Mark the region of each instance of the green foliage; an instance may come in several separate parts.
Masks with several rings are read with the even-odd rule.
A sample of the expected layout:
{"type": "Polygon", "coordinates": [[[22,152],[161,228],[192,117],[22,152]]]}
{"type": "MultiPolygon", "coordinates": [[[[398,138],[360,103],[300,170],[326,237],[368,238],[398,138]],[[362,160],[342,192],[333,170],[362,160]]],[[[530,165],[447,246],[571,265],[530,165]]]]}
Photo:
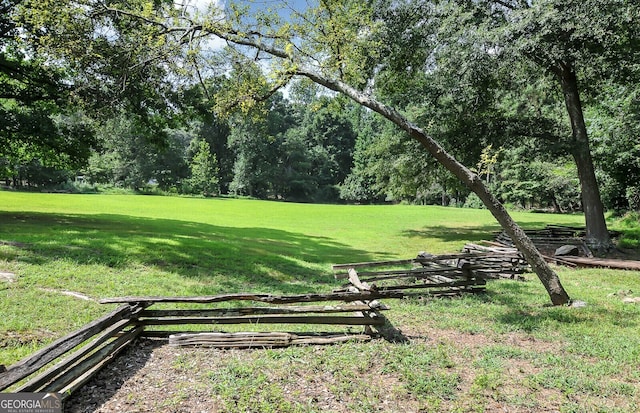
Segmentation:
{"type": "Polygon", "coordinates": [[[640,108],[638,104],[638,90],[625,85],[616,86],[611,84],[603,91],[602,98],[589,107],[585,114],[594,144],[594,158],[599,166],[603,200],[608,207],[615,210],[640,210],[640,199],[637,194],[640,187],[640,147],[637,137],[640,132],[640,108]]]}
{"type": "Polygon", "coordinates": [[[207,141],[206,140],[196,141],[198,149],[189,166],[191,171],[191,176],[187,182],[191,192],[206,195],[215,195],[219,194],[219,180],[218,176],[219,170],[216,155],[211,152],[211,149],[207,141]]]}
{"type": "Polygon", "coordinates": [[[486,207],[477,195],[473,193],[471,193],[466,199],[463,205],[464,208],[485,209],[486,209],[486,207]]]}
{"type": "Polygon", "coordinates": [[[552,161],[543,156],[536,158],[532,156],[535,152],[531,147],[523,145],[518,148],[505,150],[497,167],[496,194],[507,202],[523,208],[550,208],[557,212],[572,212],[580,209],[580,196],[577,172],[571,161],[559,159],[552,161]],[[526,157],[530,162],[521,161],[526,157]]]}
{"type": "Polygon", "coordinates": [[[293,103],[283,99],[282,95],[276,94],[267,102],[269,110],[266,114],[255,110],[250,117],[236,116],[232,122],[229,144],[235,155],[233,179],[230,185],[231,192],[240,195],[247,195],[259,198],[273,198],[300,201],[328,202],[338,200],[336,186],[343,181],[351,167],[355,137],[352,122],[344,112],[351,107],[339,99],[314,96],[307,104],[293,103]]]}

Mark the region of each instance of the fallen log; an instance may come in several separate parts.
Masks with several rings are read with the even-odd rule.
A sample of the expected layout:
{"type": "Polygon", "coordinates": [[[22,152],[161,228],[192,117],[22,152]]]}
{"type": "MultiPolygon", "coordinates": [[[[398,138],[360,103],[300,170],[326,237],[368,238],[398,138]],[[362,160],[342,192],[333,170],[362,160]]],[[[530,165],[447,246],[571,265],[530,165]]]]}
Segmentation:
{"type": "Polygon", "coordinates": [[[629,260],[609,259],[596,258],[563,256],[562,260],[576,265],[580,267],[587,267],[608,268],[625,270],[640,271],[640,261],[629,260]]]}

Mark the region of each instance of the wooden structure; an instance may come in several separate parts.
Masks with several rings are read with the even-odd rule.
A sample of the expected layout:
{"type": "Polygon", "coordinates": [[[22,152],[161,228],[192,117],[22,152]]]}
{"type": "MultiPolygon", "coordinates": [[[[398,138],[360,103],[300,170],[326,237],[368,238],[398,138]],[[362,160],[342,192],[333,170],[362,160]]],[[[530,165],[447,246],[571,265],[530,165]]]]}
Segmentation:
{"type": "Polygon", "coordinates": [[[0,391],[31,392],[59,392],[66,398],[87,381],[129,344],[139,337],[168,338],[171,345],[191,345],[230,348],[277,347],[301,344],[323,344],[338,343],[350,340],[368,340],[376,334],[385,335],[389,330],[398,337],[381,312],[389,309],[378,300],[420,295],[442,296],[485,291],[486,278],[515,278],[522,270],[522,259],[513,250],[488,250],[474,244],[468,244],[467,252],[437,256],[421,253],[414,259],[334,265],[337,279],[348,279],[350,283],[330,293],[318,294],[281,295],[245,293],[197,297],[123,297],[100,300],[104,304],[122,304],[117,309],[60,339],[8,368],[0,367],[0,391]],[[293,333],[289,332],[244,332],[234,333],[211,331],[212,325],[276,325],[304,324],[309,325],[362,326],[364,333],[340,332],[293,333]],[[184,331],[183,325],[202,326],[199,331],[191,332],[184,331]],[[172,304],[188,305],[190,308],[166,308],[172,304]]]}
{"type": "Polygon", "coordinates": [[[144,328],[133,322],[144,308],[144,304],[123,305],[115,310],[75,331],[13,365],[0,374],[0,391],[4,390],[39,371],[40,373],[11,391],[17,392],[33,392],[62,393],[64,398],[80,387],[130,343],[143,332],[144,328]]]}
{"type": "MultiPolygon", "coordinates": [[[[590,249],[585,240],[585,231],[584,227],[572,227],[552,225],[547,225],[544,229],[536,230],[523,230],[542,254],[547,257],[554,257],[556,249],[563,246],[570,245],[577,247],[580,256],[589,257],[594,257],[590,249]]],[[[515,248],[514,244],[510,237],[504,232],[496,233],[495,240],[503,246],[515,248]]]]}
{"type": "Polygon", "coordinates": [[[333,265],[336,279],[347,279],[349,284],[344,285],[342,289],[337,291],[368,291],[382,293],[393,291],[402,291],[404,295],[421,295],[442,296],[481,292],[486,289],[486,279],[489,273],[498,274],[500,270],[496,265],[478,261],[483,258],[488,259],[495,257],[496,253],[483,253],[474,252],[457,254],[433,255],[421,252],[416,258],[405,260],[400,260],[356,263],[333,265]]]}
{"type": "MultiPolygon", "coordinates": [[[[570,267],[606,268],[636,271],[640,271],[640,261],[620,259],[594,257],[585,239],[585,227],[572,227],[552,225],[547,225],[543,230],[524,230],[541,253],[547,262],[570,267]],[[556,255],[556,251],[562,246],[573,246],[578,255],[556,255]]],[[[496,234],[496,243],[486,242],[493,248],[516,249],[510,237],[503,232],[496,234]]],[[[609,231],[613,239],[621,234],[616,231],[609,231]]]]}
{"type": "Polygon", "coordinates": [[[343,342],[349,340],[366,340],[371,338],[372,327],[384,325],[385,320],[379,312],[388,308],[375,301],[380,298],[402,298],[403,292],[349,291],[323,294],[283,295],[259,294],[230,294],[201,297],[126,297],[101,300],[105,304],[119,303],[124,305],[62,338],[4,370],[0,369],[0,391],[27,392],[49,392],[62,393],[63,400],[87,381],[137,337],[169,337],[171,345],[204,345],[228,348],[249,347],[272,347],[300,344],[326,344],[343,342]],[[181,330],[157,330],[158,326],[181,326],[190,325],[269,324],[286,324],[364,326],[367,334],[343,333],[240,333],[202,332],[186,333],[181,330]],[[161,303],[204,304],[207,308],[153,309],[152,305],[161,303]],[[252,301],[263,305],[229,307],[215,307],[216,303],[252,301]]]}

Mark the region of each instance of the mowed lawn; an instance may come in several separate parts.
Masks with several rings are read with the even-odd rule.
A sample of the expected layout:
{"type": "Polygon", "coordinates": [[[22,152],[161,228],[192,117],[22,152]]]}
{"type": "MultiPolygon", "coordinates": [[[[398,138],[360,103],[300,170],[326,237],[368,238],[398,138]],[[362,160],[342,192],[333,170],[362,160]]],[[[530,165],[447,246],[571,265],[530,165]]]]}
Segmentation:
{"type": "MultiPolygon", "coordinates": [[[[57,338],[114,308],[66,294],[71,291],[95,299],[134,295],[206,295],[234,292],[286,293],[328,292],[339,285],[332,273],[330,264],[414,257],[420,250],[432,253],[458,252],[466,242],[487,239],[499,228],[487,210],[395,205],[373,206],[322,205],[231,199],[210,199],[122,195],[83,195],[0,192],[0,270],[5,280],[0,277],[0,365],[7,366],[57,338]]],[[[215,368],[227,371],[239,363],[244,373],[222,378],[203,370],[203,381],[228,380],[224,386],[204,384],[209,395],[219,401],[220,411],[337,411],[318,402],[318,396],[297,392],[293,396],[278,392],[286,375],[322,360],[324,366],[342,365],[339,377],[333,375],[327,391],[347,411],[425,411],[537,411],[640,411],[640,304],[625,304],[622,298],[640,295],[640,273],[630,271],[557,269],[571,297],[588,302],[585,308],[553,308],[537,278],[529,274],[527,282],[499,281],[489,283],[487,295],[452,299],[391,301],[387,318],[410,337],[409,345],[378,342],[327,347],[320,350],[301,348],[271,351],[266,361],[256,352],[246,352],[215,368]],[[277,386],[261,389],[243,385],[242,376],[266,369],[277,386]],[[353,392],[354,382],[369,391],[353,392]],[[385,379],[378,382],[372,371],[385,379]]],[[[582,225],[581,215],[513,213],[514,218],[526,228],[538,228],[548,224],[582,225]]],[[[180,400],[168,407],[179,411],[180,400]]],[[[175,369],[190,363],[184,359],[175,369]]]]}

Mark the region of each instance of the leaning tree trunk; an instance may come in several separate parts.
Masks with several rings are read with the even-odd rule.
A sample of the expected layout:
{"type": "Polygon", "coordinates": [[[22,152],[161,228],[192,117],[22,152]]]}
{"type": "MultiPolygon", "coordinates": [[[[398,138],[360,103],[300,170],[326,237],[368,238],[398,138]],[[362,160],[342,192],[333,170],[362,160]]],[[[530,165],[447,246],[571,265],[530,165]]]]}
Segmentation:
{"type": "Polygon", "coordinates": [[[557,275],[549,266],[530,239],[511,217],[502,204],[491,194],[478,175],[474,173],[458,161],[433,139],[421,129],[407,120],[400,113],[341,82],[325,78],[312,71],[307,71],[299,69],[297,74],[308,77],[313,81],[337,92],[343,93],[358,103],[380,114],[404,130],[432,154],[440,163],[457,177],[470,189],[476,193],[522,253],[546,289],[554,305],[561,305],[568,304],[570,300],[557,275]]]}
{"type": "MultiPolygon", "coordinates": [[[[297,75],[306,77],[316,83],[336,92],[341,93],[363,106],[373,110],[397,125],[425,147],[435,159],[462,181],[470,189],[476,193],[525,257],[549,294],[551,300],[554,305],[562,305],[570,303],[570,299],[563,287],[556,273],[551,269],[533,243],[519,226],[513,220],[504,207],[488,190],[479,177],[459,162],[434,140],[421,129],[410,122],[394,109],[383,104],[339,80],[331,79],[320,74],[313,70],[298,66],[293,66],[289,72],[289,76],[297,75]]],[[[286,60],[292,59],[288,51],[257,41],[253,38],[210,28],[212,34],[237,45],[248,46],[286,60]]]]}
{"type": "Polygon", "coordinates": [[[585,218],[587,243],[597,250],[607,250],[612,246],[604,215],[604,211],[591,154],[589,141],[580,99],[576,74],[571,66],[565,64],[555,71],[560,78],[566,106],[570,119],[572,130],[573,143],[571,153],[576,163],[581,187],[581,195],[585,218]]]}

